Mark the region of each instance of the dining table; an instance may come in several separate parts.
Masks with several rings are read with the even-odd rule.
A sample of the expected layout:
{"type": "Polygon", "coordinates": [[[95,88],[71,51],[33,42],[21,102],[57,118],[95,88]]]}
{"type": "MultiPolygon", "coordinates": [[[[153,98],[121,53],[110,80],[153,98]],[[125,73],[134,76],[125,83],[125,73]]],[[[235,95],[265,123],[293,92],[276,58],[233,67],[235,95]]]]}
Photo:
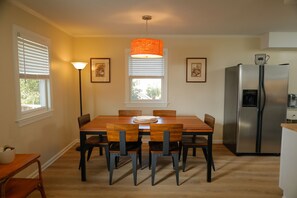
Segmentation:
{"type": "MultiPolygon", "coordinates": [[[[213,129],[196,116],[183,116],[165,117],[161,116],[157,117],[157,121],[154,123],[161,124],[183,124],[183,130],[182,135],[200,135],[207,136],[208,140],[207,151],[207,182],[211,182],[211,176],[212,170],[211,166],[212,162],[212,141],[213,129]]],[[[106,123],[121,124],[135,124],[135,116],[128,116],[128,117],[108,115],[101,115],[94,118],[94,119],[80,128],[80,145],[81,165],[80,169],[81,173],[81,181],[86,181],[86,160],[85,155],[87,148],[85,143],[88,135],[106,135],[106,123]]],[[[139,124],[139,135],[150,135],[150,123],[136,123],[139,124]]]]}

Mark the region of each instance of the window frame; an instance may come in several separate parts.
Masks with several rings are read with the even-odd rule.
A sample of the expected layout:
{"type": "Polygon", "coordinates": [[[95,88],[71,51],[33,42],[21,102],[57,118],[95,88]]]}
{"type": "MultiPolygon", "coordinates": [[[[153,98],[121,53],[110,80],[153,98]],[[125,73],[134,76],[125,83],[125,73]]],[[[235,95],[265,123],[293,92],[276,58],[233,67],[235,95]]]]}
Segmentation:
{"type": "Polygon", "coordinates": [[[167,49],[163,49],[164,66],[164,76],[129,76],[129,63],[130,49],[126,49],[125,52],[125,106],[128,107],[167,107],[168,105],[168,97],[167,99],[168,91],[168,63],[167,65],[168,59],[168,51],[167,49]],[[133,100],[131,99],[131,95],[132,79],[144,79],[147,78],[152,78],[161,79],[161,90],[162,98],[157,100],[133,100]]]}
{"type": "Polygon", "coordinates": [[[52,107],[51,74],[50,72],[51,68],[51,52],[50,39],[44,37],[40,35],[25,29],[17,25],[13,25],[13,54],[15,69],[15,79],[16,101],[16,121],[20,127],[40,120],[48,117],[52,115],[52,111],[53,111],[52,107]],[[40,80],[40,87],[43,86],[44,88],[39,91],[41,93],[45,95],[40,95],[40,99],[45,101],[45,106],[38,108],[25,111],[22,111],[21,97],[20,88],[20,80],[21,78],[19,72],[18,44],[18,34],[20,34],[24,37],[30,40],[48,46],[49,68],[49,76],[47,79],[43,78],[37,80],[40,80]]]}

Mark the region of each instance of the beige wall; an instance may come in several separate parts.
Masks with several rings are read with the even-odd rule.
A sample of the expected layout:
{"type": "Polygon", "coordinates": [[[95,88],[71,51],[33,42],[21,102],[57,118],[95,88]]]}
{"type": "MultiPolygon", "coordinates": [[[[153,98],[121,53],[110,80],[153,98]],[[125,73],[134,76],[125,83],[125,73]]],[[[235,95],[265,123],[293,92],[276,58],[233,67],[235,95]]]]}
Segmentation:
{"type": "MultiPolygon", "coordinates": [[[[296,78],[297,70],[297,61],[296,50],[260,50],[260,38],[256,37],[206,36],[195,37],[163,37],[164,47],[168,49],[168,95],[169,105],[166,109],[176,109],[178,115],[196,115],[202,118],[205,112],[216,116],[216,125],[214,139],[215,142],[222,142],[222,132],[224,105],[224,68],[230,66],[236,65],[239,63],[250,64],[254,64],[254,55],[257,53],[268,53],[271,57],[268,64],[290,63],[291,65],[289,92],[297,93],[297,82],[296,78]],[[207,83],[186,83],[185,63],[187,57],[207,57],[207,83]]],[[[90,58],[111,58],[111,83],[90,83],[90,64],[82,71],[83,81],[83,102],[84,112],[90,112],[92,116],[98,115],[117,114],[118,109],[125,109],[125,58],[125,49],[129,48],[129,44],[132,38],[124,37],[114,37],[104,38],[99,37],[95,38],[74,38],[74,56],[80,60],[89,61],[90,58]]],[[[146,115],[152,114],[152,108],[141,108],[146,115]]]]}
{"type": "MultiPolygon", "coordinates": [[[[69,62],[73,60],[88,61],[93,57],[104,57],[111,58],[111,83],[90,83],[90,65],[82,71],[83,105],[83,111],[91,113],[92,117],[101,114],[117,114],[118,109],[126,108],[124,103],[125,95],[124,75],[125,61],[125,49],[129,48],[129,44],[132,38],[124,37],[94,38],[73,38],[49,24],[2,0],[0,4],[0,44],[0,86],[1,90],[0,105],[1,109],[0,126],[0,145],[9,144],[16,147],[18,153],[38,152],[42,154],[41,161],[45,162],[78,137],[76,118],[79,113],[78,73],[69,62]],[[54,109],[52,117],[21,127],[16,124],[15,72],[14,74],[12,40],[12,25],[15,24],[46,37],[51,40],[51,49],[53,105],[54,109]]],[[[260,50],[260,40],[256,37],[216,37],[211,36],[207,37],[163,37],[164,44],[168,51],[168,92],[169,104],[168,109],[176,109],[179,115],[193,114],[202,117],[205,112],[215,115],[217,122],[214,141],[221,141],[222,137],[224,85],[224,68],[241,63],[254,63],[254,53],[268,53],[271,57],[269,64],[287,63],[291,64],[289,91],[297,94],[297,86],[296,69],[297,61],[296,50],[260,50]],[[185,83],[185,62],[187,57],[207,57],[207,83],[185,83]]],[[[152,108],[143,108],[144,114],[151,114],[152,108]]]]}
{"type": "Polygon", "coordinates": [[[16,147],[17,153],[41,153],[41,161],[44,162],[48,160],[72,142],[77,137],[78,131],[76,117],[79,113],[79,109],[73,108],[78,105],[77,92],[77,72],[69,62],[72,58],[72,37],[62,32],[43,21],[29,14],[14,6],[6,1],[0,1],[0,41],[1,45],[0,50],[0,86],[1,90],[0,105],[1,112],[0,117],[0,145],[8,144],[16,147]],[[51,80],[53,104],[54,111],[52,116],[37,122],[21,127],[16,123],[16,101],[14,59],[12,42],[13,44],[13,24],[17,25],[31,31],[48,38],[51,40],[51,80]]]}

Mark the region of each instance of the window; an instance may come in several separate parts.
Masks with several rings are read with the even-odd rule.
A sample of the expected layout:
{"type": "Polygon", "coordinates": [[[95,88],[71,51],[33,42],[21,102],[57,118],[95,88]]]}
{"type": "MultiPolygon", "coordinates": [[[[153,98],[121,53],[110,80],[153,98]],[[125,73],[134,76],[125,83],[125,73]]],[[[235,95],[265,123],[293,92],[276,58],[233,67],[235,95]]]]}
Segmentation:
{"type": "Polygon", "coordinates": [[[51,110],[50,87],[50,70],[49,47],[49,40],[33,33],[27,31],[19,27],[15,26],[14,30],[15,38],[15,54],[16,58],[17,94],[17,103],[18,111],[17,120],[21,126],[22,125],[33,122],[48,116],[48,115],[51,110]]]}
{"type": "Polygon", "coordinates": [[[126,84],[126,105],[130,107],[163,107],[167,105],[167,52],[165,49],[163,58],[131,58],[128,49],[126,55],[127,59],[126,84]]]}

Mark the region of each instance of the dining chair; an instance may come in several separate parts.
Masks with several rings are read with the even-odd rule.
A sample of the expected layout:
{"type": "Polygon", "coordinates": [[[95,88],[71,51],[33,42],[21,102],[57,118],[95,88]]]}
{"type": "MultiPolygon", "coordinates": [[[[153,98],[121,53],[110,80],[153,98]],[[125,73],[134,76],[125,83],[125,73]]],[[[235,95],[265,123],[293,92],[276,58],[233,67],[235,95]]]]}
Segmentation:
{"type": "Polygon", "coordinates": [[[178,165],[179,159],[179,151],[180,143],[182,138],[182,134],[183,124],[150,124],[150,137],[151,141],[149,141],[149,154],[150,158],[149,163],[149,167],[151,167],[152,173],[151,172],[152,181],[151,181],[153,186],[154,185],[155,175],[156,172],[157,158],[161,156],[167,156],[172,157],[173,162],[173,166],[176,174],[176,182],[178,186],[179,184],[179,163],[178,165]]]}
{"type": "MultiPolygon", "coordinates": [[[[99,147],[99,154],[102,155],[103,155],[103,153],[102,149],[105,148],[105,154],[107,162],[107,168],[108,166],[108,153],[106,149],[108,149],[107,135],[100,135],[98,136],[91,136],[87,138],[85,144],[88,151],[87,160],[88,162],[91,156],[92,152],[92,151],[94,147],[99,147]]],[[[86,114],[79,117],[78,116],[78,120],[79,128],[80,128],[89,122],[90,122],[90,114],[86,114]]],[[[80,146],[76,147],[77,152],[78,151],[80,151],[80,146]]],[[[81,163],[81,159],[80,162],[79,167],[80,169],[81,163]]]]}
{"type": "MultiPolygon", "coordinates": [[[[176,117],[176,110],[153,110],[153,116],[157,116],[172,117],[176,117]]],[[[179,159],[180,161],[181,153],[181,149],[179,155],[179,159]]],[[[180,149],[182,148],[181,146],[180,149]]]]}
{"type": "Polygon", "coordinates": [[[140,168],[142,164],[141,151],[141,142],[138,141],[139,128],[139,124],[114,124],[108,123],[106,126],[107,130],[107,134],[109,153],[109,184],[112,185],[112,180],[113,172],[115,165],[116,158],[122,156],[130,156],[132,160],[132,165],[134,184],[136,187],[137,183],[137,157],[139,160],[140,168]]]}
{"type": "MultiPolygon", "coordinates": [[[[197,138],[194,134],[193,136],[188,136],[190,137],[184,136],[182,139],[183,158],[183,162],[182,167],[183,167],[183,171],[185,171],[188,151],[189,148],[193,148],[193,152],[195,149],[196,152],[196,148],[202,148],[203,153],[206,160],[207,162],[207,153],[208,141],[206,137],[201,136],[197,136],[197,138]]],[[[212,128],[212,130],[214,130],[215,122],[215,118],[212,116],[208,114],[205,114],[204,117],[204,122],[212,128]]],[[[215,171],[215,168],[213,158],[211,160],[213,170],[215,171]]],[[[194,156],[194,152],[193,153],[194,156]]]]}
{"type": "Polygon", "coordinates": [[[175,117],[176,115],[176,110],[153,110],[153,116],[158,116],[171,117],[175,117]]]}
{"type": "MultiPolygon", "coordinates": [[[[142,110],[119,110],[118,113],[119,116],[122,117],[138,116],[141,116],[142,114],[142,110]]],[[[117,157],[116,160],[116,168],[119,161],[119,157],[117,157]]],[[[142,137],[140,134],[139,136],[139,140],[141,143],[142,139],[142,137]]]]}
{"type": "Polygon", "coordinates": [[[119,116],[141,116],[142,115],[142,111],[140,110],[119,110],[118,113],[119,116]]]}

